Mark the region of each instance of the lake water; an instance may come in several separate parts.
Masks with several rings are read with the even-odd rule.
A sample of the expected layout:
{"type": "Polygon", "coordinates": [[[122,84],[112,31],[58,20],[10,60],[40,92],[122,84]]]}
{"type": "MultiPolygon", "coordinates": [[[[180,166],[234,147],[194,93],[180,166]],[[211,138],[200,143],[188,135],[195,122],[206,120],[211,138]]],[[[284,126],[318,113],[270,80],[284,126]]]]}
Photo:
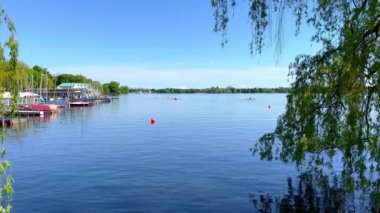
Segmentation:
{"type": "Polygon", "coordinates": [[[274,130],[278,116],[285,111],[286,98],[284,94],[253,94],[213,95],[205,94],[185,95],[129,94],[111,103],[87,108],[73,108],[62,111],[58,117],[39,121],[30,122],[25,126],[12,129],[7,136],[7,158],[12,162],[12,174],[15,180],[14,187],[15,191],[13,203],[13,213],[30,212],[144,212],[155,211],[176,212],[181,211],[246,212],[254,210],[249,195],[259,193],[282,195],[287,191],[286,178],[297,174],[293,165],[285,165],[281,163],[261,161],[249,151],[260,136],[274,130]],[[153,127],[150,123],[150,118],[155,118],[156,123],[153,127]],[[172,100],[173,96],[180,99],[176,101],[172,100]],[[252,96],[255,100],[247,101],[252,96]]]}

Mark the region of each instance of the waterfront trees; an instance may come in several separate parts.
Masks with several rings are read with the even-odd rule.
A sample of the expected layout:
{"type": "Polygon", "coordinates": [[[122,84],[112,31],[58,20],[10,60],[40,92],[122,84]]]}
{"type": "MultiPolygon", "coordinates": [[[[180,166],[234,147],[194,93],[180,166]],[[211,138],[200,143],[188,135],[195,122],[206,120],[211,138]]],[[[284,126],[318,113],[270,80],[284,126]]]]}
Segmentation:
{"type": "Polygon", "coordinates": [[[126,86],[120,86],[120,83],[116,81],[111,81],[111,82],[103,84],[103,90],[104,94],[112,94],[112,95],[127,94],[129,92],[129,88],[126,86]]]}
{"type": "MultiPolygon", "coordinates": [[[[300,165],[307,161],[312,168],[321,171],[327,167],[332,167],[334,157],[338,152],[342,157],[343,167],[342,178],[347,190],[360,189],[364,191],[374,191],[371,197],[380,209],[380,182],[378,178],[380,174],[380,95],[380,2],[376,0],[356,0],[352,1],[338,0],[311,1],[299,0],[249,0],[249,18],[252,28],[251,53],[260,53],[264,47],[269,25],[274,25],[276,29],[277,51],[281,50],[283,19],[285,13],[294,14],[297,35],[304,20],[316,30],[311,40],[322,45],[321,50],[314,55],[299,55],[290,66],[290,75],[295,79],[289,92],[287,98],[286,112],[279,118],[276,130],[272,133],[264,135],[255,146],[254,152],[259,153],[262,158],[267,160],[280,159],[286,162],[292,161],[300,165]],[[272,20],[278,20],[275,24],[272,20]]],[[[215,31],[221,32],[223,37],[222,44],[226,44],[226,35],[229,18],[229,10],[239,2],[235,0],[211,0],[212,5],[215,9],[215,31]]]]}
{"type": "Polygon", "coordinates": [[[57,85],[64,83],[90,83],[91,81],[91,79],[85,78],[87,77],[80,75],[66,74],[62,74],[57,76],[57,85]]]}
{"type": "Polygon", "coordinates": [[[120,86],[119,88],[120,94],[125,94],[129,93],[129,87],[127,86],[120,86]]]}
{"type": "Polygon", "coordinates": [[[14,79],[17,84],[19,89],[24,91],[29,90],[32,88],[35,90],[40,88],[45,89],[45,88],[52,89],[62,83],[87,83],[92,85],[92,86],[105,94],[113,93],[114,94],[124,94],[128,93],[128,86],[120,86],[119,82],[113,81],[109,84],[103,85],[98,81],[94,81],[86,76],[81,75],[65,74],[61,74],[57,76],[52,75],[49,70],[38,65],[34,65],[31,69],[27,64],[19,61],[17,62],[15,71],[9,71],[9,65],[8,61],[0,61],[0,88],[5,91],[9,91],[13,88],[10,79],[14,79]]]}
{"type": "Polygon", "coordinates": [[[112,94],[120,94],[120,90],[119,89],[120,84],[119,83],[115,81],[111,81],[111,82],[107,84],[110,92],[112,94]]]}
{"type": "MultiPolygon", "coordinates": [[[[28,72],[29,76],[29,81],[30,81],[30,76],[33,75],[33,88],[39,88],[39,87],[43,88],[47,88],[49,89],[54,88],[55,84],[55,80],[54,78],[48,70],[47,68],[43,68],[37,65],[36,65],[28,72]]],[[[29,82],[29,85],[26,85],[28,86],[23,88],[27,88],[31,87],[30,82],[29,82]]]]}
{"type": "Polygon", "coordinates": [[[7,61],[3,61],[5,62],[0,62],[0,87],[9,92],[12,88],[12,83],[11,79],[18,84],[19,90],[27,90],[33,87],[35,89],[40,87],[40,83],[42,88],[53,88],[55,79],[46,68],[43,68],[37,65],[31,68],[26,64],[22,62],[18,61],[16,67],[14,71],[9,71],[9,65],[7,61]],[[33,77],[33,82],[32,80],[33,77]]]}
{"type": "Polygon", "coordinates": [[[221,87],[211,87],[209,88],[204,88],[200,89],[196,88],[185,88],[187,89],[179,88],[169,88],[157,89],[135,88],[127,88],[127,91],[139,93],[174,93],[172,94],[181,93],[207,93],[214,94],[225,93],[223,94],[230,93],[283,93],[287,93],[289,89],[289,88],[280,87],[276,88],[249,88],[221,87]]]}
{"type": "Polygon", "coordinates": [[[92,81],[91,83],[92,87],[101,92],[104,94],[106,94],[104,92],[103,85],[98,81],[92,81]]]}

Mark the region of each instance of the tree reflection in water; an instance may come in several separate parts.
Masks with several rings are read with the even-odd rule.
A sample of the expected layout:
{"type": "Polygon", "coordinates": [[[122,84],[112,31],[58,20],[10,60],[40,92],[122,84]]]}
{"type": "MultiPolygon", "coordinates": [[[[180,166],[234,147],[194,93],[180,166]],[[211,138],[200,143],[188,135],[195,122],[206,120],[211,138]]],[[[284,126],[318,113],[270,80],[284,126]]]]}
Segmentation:
{"type": "Polygon", "coordinates": [[[298,183],[294,186],[294,180],[290,176],[287,181],[287,193],[282,197],[277,197],[266,194],[251,194],[250,199],[256,211],[261,212],[380,212],[378,196],[380,192],[368,191],[360,193],[360,195],[346,192],[342,179],[335,175],[332,178],[326,175],[309,172],[304,172],[297,179],[298,183]]]}

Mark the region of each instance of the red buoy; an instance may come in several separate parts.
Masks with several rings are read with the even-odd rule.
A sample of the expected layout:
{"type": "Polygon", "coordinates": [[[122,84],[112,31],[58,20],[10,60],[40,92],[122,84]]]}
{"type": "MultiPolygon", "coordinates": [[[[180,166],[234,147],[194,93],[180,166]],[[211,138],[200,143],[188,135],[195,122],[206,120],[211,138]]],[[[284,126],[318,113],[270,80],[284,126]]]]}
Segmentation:
{"type": "Polygon", "coordinates": [[[268,109],[271,109],[271,105],[268,105],[268,109]]]}
{"type": "Polygon", "coordinates": [[[151,125],[155,125],[156,122],[154,118],[150,118],[152,119],[150,121],[151,125]]]}

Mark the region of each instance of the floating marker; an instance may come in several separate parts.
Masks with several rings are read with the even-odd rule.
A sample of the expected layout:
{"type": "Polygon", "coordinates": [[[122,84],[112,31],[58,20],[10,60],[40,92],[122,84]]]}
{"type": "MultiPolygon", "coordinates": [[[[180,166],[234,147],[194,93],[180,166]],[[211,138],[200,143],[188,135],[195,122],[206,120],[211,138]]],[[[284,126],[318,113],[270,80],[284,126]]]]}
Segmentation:
{"type": "Polygon", "coordinates": [[[271,105],[268,105],[268,109],[271,109],[271,105]]]}
{"type": "Polygon", "coordinates": [[[155,125],[156,122],[154,118],[150,118],[152,119],[150,121],[151,125],[155,125]]]}

